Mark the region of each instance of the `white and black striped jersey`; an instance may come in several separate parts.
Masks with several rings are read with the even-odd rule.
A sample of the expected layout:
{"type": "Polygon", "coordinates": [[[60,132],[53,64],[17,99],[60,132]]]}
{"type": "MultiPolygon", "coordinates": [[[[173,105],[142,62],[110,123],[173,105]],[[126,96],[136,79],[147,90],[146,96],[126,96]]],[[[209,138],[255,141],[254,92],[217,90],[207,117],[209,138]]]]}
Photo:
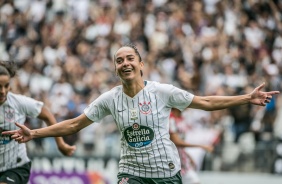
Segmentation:
{"type": "Polygon", "coordinates": [[[91,103],[84,111],[87,117],[94,122],[96,122],[108,115],[112,115],[116,122],[117,126],[121,133],[121,159],[119,163],[119,172],[147,178],[165,178],[173,176],[180,170],[180,161],[177,149],[174,144],[170,141],[169,130],[169,117],[172,107],[180,109],[178,110],[183,110],[189,106],[193,99],[194,95],[188,92],[175,87],[172,85],[149,81],[147,81],[147,86],[132,98],[123,93],[122,86],[118,86],[103,94],[91,103]]]}
{"type": "MultiPolygon", "coordinates": [[[[17,122],[21,124],[24,124],[27,116],[33,117],[37,117],[41,111],[44,102],[37,101],[31,98],[22,95],[14,94],[9,91],[7,95],[7,99],[0,107],[0,132],[10,130],[20,129],[14,124],[17,122]]],[[[5,171],[9,169],[18,167],[30,161],[27,155],[26,149],[26,145],[23,143],[19,144],[19,143],[11,139],[10,136],[5,136],[0,134],[0,172],[5,171]]]]}

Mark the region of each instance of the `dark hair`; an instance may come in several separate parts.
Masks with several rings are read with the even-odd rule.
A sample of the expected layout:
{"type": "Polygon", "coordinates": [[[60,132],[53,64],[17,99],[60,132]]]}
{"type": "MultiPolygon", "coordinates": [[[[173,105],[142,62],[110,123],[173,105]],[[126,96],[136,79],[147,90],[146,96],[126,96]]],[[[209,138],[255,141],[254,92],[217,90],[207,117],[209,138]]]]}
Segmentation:
{"type": "Polygon", "coordinates": [[[15,76],[16,75],[17,67],[16,63],[12,61],[0,61],[0,75],[7,75],[11,77],[11,78],[15,76]]]}
{"type": "Polygon", "coordinates": [[[126,43],[128,44],[125,44],[121,47],[129,47],[133,49],[134,49],[135,53],[138,55],[140,63],[142,60],[141,56],[135,44],[131,43],[126,43]]]}

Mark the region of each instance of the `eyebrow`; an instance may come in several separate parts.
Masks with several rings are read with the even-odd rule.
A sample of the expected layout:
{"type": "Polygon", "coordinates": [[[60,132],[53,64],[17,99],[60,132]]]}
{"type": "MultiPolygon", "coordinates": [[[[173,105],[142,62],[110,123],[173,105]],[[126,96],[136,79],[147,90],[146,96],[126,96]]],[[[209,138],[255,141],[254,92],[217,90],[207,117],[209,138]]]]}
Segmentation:
{"type": "MultiPolygon", "coordinates": [[[[131,56],[135,57],[135,55],[131,54],[124,56],[127,57],[131,57],[131,56]]],[[[123,58],[121,57],[117,57],[116,60],[121,59],[123,58]]]]}

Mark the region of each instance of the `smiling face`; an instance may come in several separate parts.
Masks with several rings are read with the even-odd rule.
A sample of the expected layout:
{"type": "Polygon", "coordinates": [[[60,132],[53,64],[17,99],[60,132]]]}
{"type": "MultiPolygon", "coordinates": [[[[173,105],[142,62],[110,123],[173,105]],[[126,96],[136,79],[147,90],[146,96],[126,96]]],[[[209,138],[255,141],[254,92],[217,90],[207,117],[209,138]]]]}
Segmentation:
{"type": "Polygon", "coordinates": [[[143,61],[140,61],[140,59],[136,52],[133,48],[125,46],[126,47],[122,47],[116,52],[115,59],[115,67],[116,73],[120,78],[122,81],[123,82],[127,82],[141,79],[142,81],[141,70],[142,70],[144,65],[143,61]]]}
{"type": "Polygon", "coordinates": [[[5,102],[7,98],[7,94],[10,89],[10,76],[6,75],[0,75],[0,105],[1,105],[5,102]]]}

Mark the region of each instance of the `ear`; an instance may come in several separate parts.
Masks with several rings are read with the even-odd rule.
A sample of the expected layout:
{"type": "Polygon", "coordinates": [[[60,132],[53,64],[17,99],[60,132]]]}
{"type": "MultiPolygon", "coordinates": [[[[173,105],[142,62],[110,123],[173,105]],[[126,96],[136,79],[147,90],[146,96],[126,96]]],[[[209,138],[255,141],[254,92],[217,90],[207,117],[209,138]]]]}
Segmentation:
{"type": "Polygon", "coordinates": [[[141,78],[143,75],[143,70],[142,70],[144,66],[144,62],[142,61],[138,62],[140,63],[140,70],[141,78]]]}
{"type": "Polygon", "coordinates": [[[116,76],[118,76],[117,69],[115,64],[114,62],[115,72],[116,76]]]}
{"type": "Polygon", "coordinates": [[[143,69],[144,65],[144,62],[142,61],[139,62],[140,64],[141,69],[143,69]]]}

